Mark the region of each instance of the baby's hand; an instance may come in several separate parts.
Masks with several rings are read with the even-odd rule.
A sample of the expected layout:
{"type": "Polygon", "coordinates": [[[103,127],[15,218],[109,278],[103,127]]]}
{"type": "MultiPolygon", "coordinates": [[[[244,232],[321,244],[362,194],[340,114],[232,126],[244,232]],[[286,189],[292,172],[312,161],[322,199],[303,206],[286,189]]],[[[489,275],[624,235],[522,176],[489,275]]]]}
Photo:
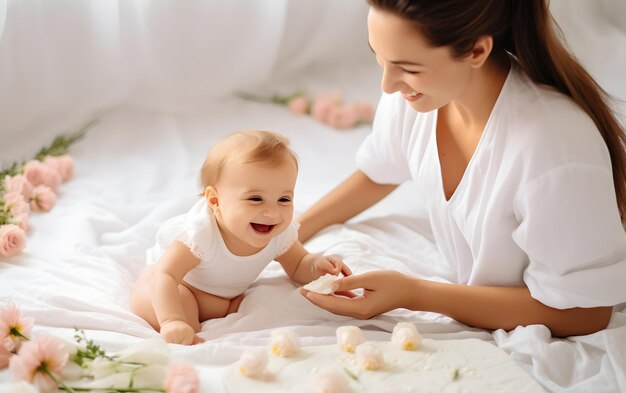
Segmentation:
{"type": "Polygon", "coordinates": [[[313,268],[315,276],[318,277],[322,276],[326,274],[331,274],[336,276],[340,273],[343,273],[344,276],[348,276],[352,274],[352,273],[348,266],[344,264],[340,256],[334,255],[326,255],[328,256],[317,255],[313,262],[313,268]]]}
{"type": "Polygon", "coordinates": [[[178,320],[174,320],[163,323],[160,328],[160,333],[164,340],[169,343],[187,345],[191,345],[205,341],[196,335],[194,329],[186,322],[178,320]]]}

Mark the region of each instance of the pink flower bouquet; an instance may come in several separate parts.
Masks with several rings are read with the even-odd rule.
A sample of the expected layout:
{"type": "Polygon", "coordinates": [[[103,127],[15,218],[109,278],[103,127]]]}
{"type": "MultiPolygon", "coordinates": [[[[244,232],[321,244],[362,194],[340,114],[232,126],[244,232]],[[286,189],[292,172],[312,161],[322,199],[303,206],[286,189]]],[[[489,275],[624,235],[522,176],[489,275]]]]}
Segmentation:
{"type": "Polygon", "coordinates": [[[328,91],[310,97],[303,93],[299,92],[286,96],[275,95],[270,97],[264,97],[243,93],[238,94],[242,98],[259,102],[268,102],[286,106],[293,114],[300,115],[310,115],[316,120],[331,127],[338,129],[350,129],[362,124],[371,124],[374,116],[374,108],[370,102],[363,100],[352,102],[346,102],[339,91],[328,91]]]}
{"type": "Polygon", "coordinates": [[[31,211],[45,212],[50,211],[55,205],[57,198],[56,193],[60,184],[70,179],[73,173],[74,162],[72,158],[67,154],[70,146],[82,138],[86,132],[95,122],[91,122],[74,133],[64,136],[59,136],[55,138],[50,146],[42,148],[34,158],[26,162],[18,163],[14,162],[11,166],[0,171],[0,257],[9,257],[19,254],[26,245],[26,232],[29,226],[28,221],[31,211]]]}

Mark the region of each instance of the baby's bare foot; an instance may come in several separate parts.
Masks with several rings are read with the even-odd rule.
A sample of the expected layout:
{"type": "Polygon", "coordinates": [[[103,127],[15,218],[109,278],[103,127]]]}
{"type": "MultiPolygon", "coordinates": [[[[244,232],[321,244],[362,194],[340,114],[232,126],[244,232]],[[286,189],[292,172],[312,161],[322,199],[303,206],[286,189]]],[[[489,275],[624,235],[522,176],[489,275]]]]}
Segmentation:
{"type": "Polygon", "coordinates": [[[232,313],[237,312],[240,305],[245,295],[241,294],[236,297],[230,300],[230,304],[227,311],[226,315],[228,315],[232,313]]]}

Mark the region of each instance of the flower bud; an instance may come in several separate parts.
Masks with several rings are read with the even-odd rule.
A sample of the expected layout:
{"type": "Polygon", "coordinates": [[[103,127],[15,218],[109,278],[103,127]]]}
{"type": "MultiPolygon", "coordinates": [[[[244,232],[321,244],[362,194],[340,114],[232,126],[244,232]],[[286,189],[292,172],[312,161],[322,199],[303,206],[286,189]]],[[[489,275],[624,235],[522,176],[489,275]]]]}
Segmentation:
{"type": "Polygon", "coordinates": [[[372,343],[367,342],[360,345],[356,347],[356,360],[358,365],[361,369],[370,370],[374,370],[378,369],[382,367],[384,363],[384,359],[382,351],[376,345],[372,343]]]}
{"type": "Polygon", "coordinates": [[[297,335],[291,329],[287,328],[275,329],[271,334],[271,339],[270,348],[272,353],[277,356],[286,357],[290,356],[294,354],[298,351],[300,346],[297,335]]]}
{"type": "Polygon", "coordinates": [[[357,346],[365,341],[362,331],[359,327],[355,326],[342,326],[336,329],[337,343],[341,350],[347,352],[354,352],[357,346]]]}
{"type": "Polygon", "coordinates": [[[242,354],[239,361],[239,370],[242,375],[253,378],[260,377],[263,373],[266,367],[268,362],[268,358],[267,354],[264,350],[256,349],[246,349],[242,354]]]}
{"type": "Polygon", "coordinates": [[[417,348],[421,344],[422,338],[414,324],[406,322],[401,322],[396,324],[393,330],[391,340],[394,345],[401,349],[406,350],[412,350],[417,348]]]}

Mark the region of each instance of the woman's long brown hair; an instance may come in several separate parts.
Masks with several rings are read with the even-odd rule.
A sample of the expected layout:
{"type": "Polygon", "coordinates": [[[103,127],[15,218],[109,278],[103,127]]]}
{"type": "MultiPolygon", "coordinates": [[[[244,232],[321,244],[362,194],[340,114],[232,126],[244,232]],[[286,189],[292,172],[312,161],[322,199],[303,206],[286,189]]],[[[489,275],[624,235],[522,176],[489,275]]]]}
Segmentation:
{"type": "Polygon", "coordinates": [[[626,134],[609,104],[612,98],[577,61],[564,45],[561,33],[549,10],[547,0],[367,0],[375,8],[390,12],[415,23],[417,27],[434,46],[449,46],[455,56],[460,57],[470,53],[479,36],[493,36],[494,45],[493,56],[500,56],[507,52],[512,55],[525,73],[536,83],[552,86],[573,99],[575,103],[585,111],[594,122],[605,142],[610,155],[615,192],[622,223],[626,225],[626,134]]]}

